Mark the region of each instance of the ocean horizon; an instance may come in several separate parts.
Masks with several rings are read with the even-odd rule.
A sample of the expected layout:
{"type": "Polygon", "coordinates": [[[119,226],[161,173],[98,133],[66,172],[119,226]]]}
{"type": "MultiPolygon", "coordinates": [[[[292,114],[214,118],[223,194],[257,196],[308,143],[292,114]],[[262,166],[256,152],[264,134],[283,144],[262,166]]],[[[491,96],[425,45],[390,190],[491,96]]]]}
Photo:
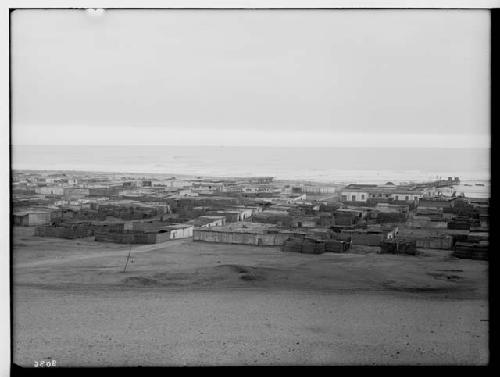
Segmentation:
{"type": "Polygon", "coordinates": [[[400,181],[415,181],[458,176],[463,181],[481,181],[490,179],[490,167],[489,148],[358,148],[344,147],[321,148],[279,147],[189,146],[145,146],[141,145],[121,146],[21,146],[11,145],[11,168],[17,170],[61,170],[130,173],[164,174],[215,177],[254,176],[272,176],[277,179],[294,180],[305,180],[323,182],[380,182],[389,180],[400,181]]]}

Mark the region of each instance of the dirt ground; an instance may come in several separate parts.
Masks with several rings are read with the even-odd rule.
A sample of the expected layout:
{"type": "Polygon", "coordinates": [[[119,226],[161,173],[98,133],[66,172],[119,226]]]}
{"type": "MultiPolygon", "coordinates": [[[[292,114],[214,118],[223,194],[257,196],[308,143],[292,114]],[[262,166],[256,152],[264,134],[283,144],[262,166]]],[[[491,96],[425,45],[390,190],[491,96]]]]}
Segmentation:
{"type": "Polygon", "coordinates": [[[54,359],[59,366],[185,365],[410,364],[484,364],[488,362],[487,262],[455,259],[443,250],[423,250],[419,256],[379,255],[373,247],[355,247],[350,253],[313,255],[283,253],[277,248],[214,244],[181,240],[170,241],[160,245],[128,246],[95,242],[91,239],[68,240],[34,237],[32,228],[15,228],[13,258],[14,286],[14,363],[31,367],[35,361],[54,359]],[[133,260],[123,272],[129,250],[133,260]]]}

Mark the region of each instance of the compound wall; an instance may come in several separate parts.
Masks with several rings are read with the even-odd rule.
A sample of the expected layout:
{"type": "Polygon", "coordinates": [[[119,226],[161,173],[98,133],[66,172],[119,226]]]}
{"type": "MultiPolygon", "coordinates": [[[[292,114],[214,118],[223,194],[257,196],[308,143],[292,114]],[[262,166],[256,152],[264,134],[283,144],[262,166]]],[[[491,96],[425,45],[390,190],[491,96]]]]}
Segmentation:
{"type": "Polygon", "coordinates": [[[214,231],[210,229],[194,229],[193,234],[193,240],[198,241],[233,244],[240,244],[262,246],[281,246],[290,236],[290,234],[274,233],[264,234],[254,233],[232,232],[214,231]]]}
{"type": "Polygon", "coordinates": [[[35,236],[42,237],[64,238],[68,239],[83,238],[92,236],[94,233],[93,229],[89,226],[64,227],[42,226],[37,226],[35,229],[35,236]]]}

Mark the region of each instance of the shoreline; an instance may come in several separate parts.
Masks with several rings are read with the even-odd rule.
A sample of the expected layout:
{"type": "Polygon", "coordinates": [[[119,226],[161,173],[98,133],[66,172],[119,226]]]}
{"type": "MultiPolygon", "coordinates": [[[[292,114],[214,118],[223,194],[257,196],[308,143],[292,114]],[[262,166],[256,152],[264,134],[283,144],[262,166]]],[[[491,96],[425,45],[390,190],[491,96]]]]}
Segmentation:
{"type": "MultiPolygon", "coordinates": [[[[77,169],[66,169],[62,168],[56,169],[44,169],[12,168],[12,171],[18,172],[39,173],[67,173],[79,175],[90,174],[113,175],[147,176],[165,179],[170,178],[193,179],[239,179],[245,177],[239,176],[220,175],[216,176],[203,174],[182,174],[154,172],[136,171],[121,171],[99,170],[77,169]]],[[[435,180],[435,178],[422,179],[408,178],[405,179],[400,177],[395,180],[393,175],[388,175],[384,178],[372,178],[368,177],[360,179],[349,179],[345,178],[339,179],[316,179],[285,177],[273,177],[275,182],[289,182],[314,184],[335,185],[350,183],[358,183],[362,182],[377,183],[384,183],[391,180],[399,182],[410,182],[423,183],[435,180]]],[[[490,184],[492,177],[474,178],[463,177],[456,175],[460,177],[460,184],[467,183],[485,183],[490,184]]],[[[260,175],[256,174],[249,177],[254,177],[273,176],[264,174],[260,175]]],[[[448,173],[453,175],[456,173],[448,173]]]]}

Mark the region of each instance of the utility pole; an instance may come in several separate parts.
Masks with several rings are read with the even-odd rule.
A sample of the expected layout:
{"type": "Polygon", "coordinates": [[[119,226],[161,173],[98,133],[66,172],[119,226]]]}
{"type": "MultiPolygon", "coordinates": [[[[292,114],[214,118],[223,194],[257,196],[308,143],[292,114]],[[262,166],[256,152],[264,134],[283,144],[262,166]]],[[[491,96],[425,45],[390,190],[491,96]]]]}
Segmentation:
{"type": "Polygon", "coordinates": [[[126,272],[126,269],[128,265],[130,259],[131,253],[131,244],[129,244],[130,248],[129,247],[129,252],[126,260],[126,264],[123,271],[122,271],[123,273],[126,272]]]}

